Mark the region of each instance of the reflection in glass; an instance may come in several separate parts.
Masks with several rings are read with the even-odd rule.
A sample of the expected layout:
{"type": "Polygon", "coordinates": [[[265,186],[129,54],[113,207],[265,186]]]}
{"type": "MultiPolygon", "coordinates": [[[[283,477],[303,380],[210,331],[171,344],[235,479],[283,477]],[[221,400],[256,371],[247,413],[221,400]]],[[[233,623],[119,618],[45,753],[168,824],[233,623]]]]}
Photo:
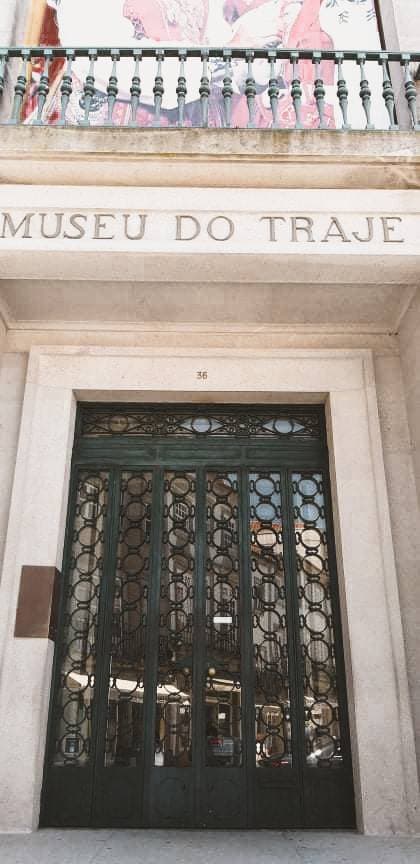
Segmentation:
{"type": "Polygon", "coordinates": [[[236,473],[208,472],[206,479],[206,517],[207,529],[205,563],[206,567],[206,665],[205,712],[206,765],[213,767],[242,765],[242,757],[240,649],[239,597],[238,479],[236,473]]]}
{"type": "Polygon", "coordinates": [[[92,727],[92,705],[95,682],[96,656],[96,646],[99,598],[102,587],[104,535],[104,522],[108,498],[108,473],[81,471],[78,477],[68,585],[66,591],[64,624],[60,647],[60,689],[56,707],[56,723],[54,765],[84,766],[90,758],[92,727]]]}
{"type": "Polygon", "coordinates": [[[258,767],[277,768],[291,763],[290,697],[289,693],[285,579],[284,574],[281,499],[280,474],[263,472],[249,474],[250,527],[253,619],[253,642],[255,662],[255,699],[256,763],[258,767]]]}
{"type": "Polygon", "coordinates": [[[334,630],[333,625],[323,480],[321,473],[304,472],[292,474],[297,573],[299,606],[300,642],[302,647],[304,667],[305,734],[306,761],[308,766],[315,767],[331,766],[342,761],[340,738],[339,712],[335,660],[334,630]]]}
{"type": "Polygon", "coordinates": [[[192,656],[194,587],[195,577],[196,486],[194,473],[166,472],[164,478],[164,491],[160,599],[158,681],[156,695],[155,766],[189,767],[192,761],[191,742],[192,729],[191,718],[193,661],[192,656]]]}
{"type": "Polygon", "coordinates": [[[152,473],[127,473],[122,474],[118,543],[112,614],[112,633],[107,723],[105,747],[105,765],[135,766],[142,754],[144,743],[143,723],[144,673],[150,575],[150,538],[152,487],[152,473]]]}

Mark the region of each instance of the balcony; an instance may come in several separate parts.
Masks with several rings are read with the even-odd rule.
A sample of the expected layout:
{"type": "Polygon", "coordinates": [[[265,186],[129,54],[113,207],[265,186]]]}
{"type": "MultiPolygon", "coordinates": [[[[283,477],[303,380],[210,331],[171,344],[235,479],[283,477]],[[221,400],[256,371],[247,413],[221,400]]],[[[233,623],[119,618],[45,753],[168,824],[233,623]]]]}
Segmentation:
{"type": "Polygon", "coordinates": [[[0,122],[9,126],[100,127],[173,129],[198,128],[297,130],[328,130],[337,132],[387,130],[419,130],[417,77],[420,66],[420,53],[374,52],[234,48],[160,47],[114,48],[16,47],[0,49],[0,122]]]}

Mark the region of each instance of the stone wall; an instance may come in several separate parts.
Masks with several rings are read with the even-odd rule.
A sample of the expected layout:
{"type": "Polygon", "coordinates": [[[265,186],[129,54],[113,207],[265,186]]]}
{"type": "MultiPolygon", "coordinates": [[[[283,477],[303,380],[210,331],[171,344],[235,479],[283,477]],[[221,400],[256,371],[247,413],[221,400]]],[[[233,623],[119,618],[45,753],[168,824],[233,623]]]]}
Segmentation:
{"type": "Polygon", "coordinates": [[[2,353],[0,357],[0,487],[1,491],[0,502],[0,578],[7,528],[17,449],[27,364],[27,353],[2,353]]]}
{"type": "MultiPolygon", "coordinates": [[[[400,357],[378,352],[375,356],[375,367],[378,402],[391,521],[397,572],[410,692],[416,739],[417,759],[420,770],[420,681],[418,673],[420,666],[420,641],[418,637],[418,622],[420,606],[420,582],[418,575],[420,556],[420,514],[417,497],[413,461],[413,450],[407,413],[407,405],[414,404],[415,399],[405,387],[400,357]]],[[[420,353],[419,349],[417,373],[417,407],[418,439],[420,443],[420,353]]],[[[419,315],[417,336],[420,350],[420,319],[419,315]]]]}
{"type": "Polygon", "coordinates": [[[399,335],[401,350],[401,357],[407,403],[408,416],[410,428],[413,453],[414,465],[418,496],[420,502],[420,289],[418,289],[408,310],[402,322],[399,335]]]}

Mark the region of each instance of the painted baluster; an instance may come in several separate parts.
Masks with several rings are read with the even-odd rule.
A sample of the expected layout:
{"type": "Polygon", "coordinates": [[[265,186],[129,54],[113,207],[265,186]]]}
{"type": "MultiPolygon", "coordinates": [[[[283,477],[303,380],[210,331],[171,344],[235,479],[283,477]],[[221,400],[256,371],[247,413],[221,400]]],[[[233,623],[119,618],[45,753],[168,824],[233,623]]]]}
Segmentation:
{"type": "Polygon", "coordinates": [[[39,85],[37,91],[38,100],[37,115],[32,124],[39,126],[44,125],[42,117],[43,112],[49,91],[49,71],[52,55],[52,51],[49,49],[45,49],[43,53],[45,64],[43,71],[40,77],[39,85]]]}
{"type": "Polygon", "coordinates": [[[246,53],[248,68],[246,81],[245,92],[248,107],[249,119],[247,126],[249,128],[255,128],[255,109],[256,87],[256,83],[253,74],[253,63],[254,55],[252,51],[247,51],[246,53]]]}
{"type": "Polygon", "coordinates": [[[184,114],[187,91],[187,84],[185,74],[185,69],[186,51],[182,49],[179,53],[179,73],[176,91],[178,103],[178,127],[184,127],[184,114]]]}
{"type": "Polygon", "coordinates": [[[401,63],[404,68],[404,81],[405,95],[407,102],[413,129],[419,132],[420,126],[418,121],[417,108],[417,90],[411,74],[409,65],[411,60],[410,55],[406,54],[402,55],[401,63]]]}
{"type": "Polygon", "coordinates": [[[381,54],[379,62],[382,67],[383,73],[383,97],[390,121],[389,129],[392,131],[398,130],[398,126],[395,121],[395,99],[392,85],[390,79],[388,69],[388,54],[381,54]]]}
{"type": "Polygon", "coordinates": [[[111,52],[111,57],[113,62],[112,69],[107,88],[108,104],[108,114],[104,125],[110,127],[114,126],[113,117],[114,108],[118,93],[117,63],[120,58],[120,52],[114,48],[111,52]]]}
{"type": "Polygon", "coordinates": [[[369,82],[366,77],[365,69],[366,55],[361,53],[357,55],[357,62],[360,67],[360,96],[366,117],[366,130],[372,130],[375,128],[371,121],[371,92],[369,82]]]}
{"type": "Polygon", "coordinates": [[[208,58],[209,56],[208,51],[201,51],[202,65],[202,74],[199,91],[200,95],[201,115],[201,127],[205,128],[208,127],[208,123],[209,115],[208,111],[209,107],[210,85],[208,74],[208,58]]]}
{"type": "Polygon", "coordinates": [[[158,128],[161,124],[161,111],[164,92],[164,85],[162,73],[162,64],[164,60],[164,53],[160,50],[156,51],[157,65],[157,69],[153,91],[154,95],[154,119],[152,125],[158,128]]]}
{"type": "Polygon", "coordinates": [[[338,52],[335,59],[336,59],[338,71],[337,78],[338,76],[337,85],[337,95],[343,120],[342,130],[346,131],[351,129],[351,126],[348,121],[348,90],[343,71],[343,60],[344,58],[342,53],[338,52]]]}
{"type": "Polygon", "coordinates": [[[268,51],[268,61],[270,65],[270,74],[268,90],[272,115],[272,128],[276,129],[279,128],[279,94],[280,90],[278,80],[276,73],[276,51],[268,51]]]}
{"type": "Polygon", "coordinates": [[[97,57],[97,51],[91,48],[88,53],[90,60],[90,64],[89,71],[84,84],[84,93],[83,97],[85,114],[83,119],[79,121],[79,125],[86,127],[90,126],[90,111],[92,102],[95,92],[95,78],[94,76],[95,64],[97,57]]]}
{"type": "Polygon", "coordinates": [[[6,65],[8,57],[8,53],[7,50],[1,49],[0,52],[0,99],[4,90],[6,65]]]}
{"type": "Polygon", "coordinates": [[[21,54],[22,58],[22,62],[19,74],[18,74],[14,91],[14,98],[11,117],[8,123],[11,125],[16,125],[20,123],[21,119],[22,108],[28,82],[27,77],[27,70],[30,57],[30,51],[27,49],[23,49],[21,54]]]}
{"type": "Polygon", "coordinates": [[[68,50],[66,53],[67,61],[67,65],[65,73],[63,76],[62,82],[60,90],[61,94],[61,116],[57,123],[57,126],[66,126],[66,115],[72,92],[72,65],[74,61],[75,54],[73,50],[68,50]]]}
{"type": "Polygon", "coordinates": [[[225,127],[230,128],[231,126],[231,114],[233,90],[232,79],[232,67],[231,63],[232,55],[230,50],[224,50],[223,55],[225,62],[225,74],[223,80],[223,85],[222,92],[224,103],[224,119],[225,127]]]}
{"type": "Polygon", "coordinates": [[[314,95],[317,106],[319,118],[319,129],[326,129],[327,125],[325,121],[325,89],[323,80],[321,76],[320,67],[321,60],[322,58],[320,52],[313,52],[313,57],[312,61],[315,67],[314,95]]]}
{"type": "Polygon", "coordinates": [[[136,48],[133,52],[133,57],[135,61],[135,66],[130,88],[131,100],[131,115],[128,126],[134,128],[138,126],[137,119],[137,113],[140,101],[141,91],[140,63],[142,59],[142,51],[136,48]]]}
{"type": "Polygon", "coordinates": [[[301,119],[302,89],[299,74],[299,56],[298,52],[291,52],[290,56],[290,60],[293,69],[292,78],[291,94],[296,118],[295,129],[302,129],[303,127],[301,119]]]}

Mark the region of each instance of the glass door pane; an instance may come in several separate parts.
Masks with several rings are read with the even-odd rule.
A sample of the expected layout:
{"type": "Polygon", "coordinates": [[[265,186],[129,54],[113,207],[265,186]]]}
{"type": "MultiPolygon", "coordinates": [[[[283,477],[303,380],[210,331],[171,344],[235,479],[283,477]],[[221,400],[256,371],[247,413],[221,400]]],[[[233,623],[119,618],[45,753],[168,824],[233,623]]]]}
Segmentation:
{"type": "Polygon", "coordinates": [[[338,766],[342,761],[339,706],[336,666],[336,652],[327,538],[323,475],[318,472],[300,472],[292,475],[297,581],[299,605],[299,634],[303,658],[304,678],[305,750],[306,766],[312,768],[338,766]]]}
{"type": "Polygon", "coordinates": [[[205,564],[205,640],[206,644],[205,677],[205,763],[209,767],[238,766],[242,764],[242,695],[239,604],[240,592],[238,473],[208,472],[206,476],[206,541],[205,564]]]}
{"type": "Polygon", "coordinates": [[[155,743],[154,766],[186,768],[192,765],[192,730],[193,620],[196,564],[195,560],[196,518],[196,480],[194,472],[165,471],[163,493],[164,499],[159,611],[158,677],[156,691],[155,743]]]}
{"type": "Polygon", "coordinates": [[[150,588],[150,543],[152,488],[152,472],[123,472],[121,482],[121,490],[118,539],[111,625],[111,649],[104,762],[107,767],[115,765],[134,768],[143,755],[144,745],[144,693],[146,636],[148,624],[148,603],[150,588]]]}
{"type": "Polygon", "coordinates": [[[255,756],[257,768],[278,768],[292,763],[289,679],[288,641],[287,632],[286,595],[283,549],[281,491],[280,472],[260,472],[249,474],[250,536],[250,550],[252,581],[253,631],[253,647],[255,662],[255,727],[256,739],[255,756]]]}
{"type": "Polygon", "coordinates": [[[82,768],[90,762],[92,748],[92,709],[96,680],[98,622],[98,609],[103,586],[104,529],[108,502],[109,476],[107,472],[81,471],[78,476],[70,562],[64,620],[60,641],[60,672],[58,697],[55,707],[55,735],[53,764],[82,768]]]}

